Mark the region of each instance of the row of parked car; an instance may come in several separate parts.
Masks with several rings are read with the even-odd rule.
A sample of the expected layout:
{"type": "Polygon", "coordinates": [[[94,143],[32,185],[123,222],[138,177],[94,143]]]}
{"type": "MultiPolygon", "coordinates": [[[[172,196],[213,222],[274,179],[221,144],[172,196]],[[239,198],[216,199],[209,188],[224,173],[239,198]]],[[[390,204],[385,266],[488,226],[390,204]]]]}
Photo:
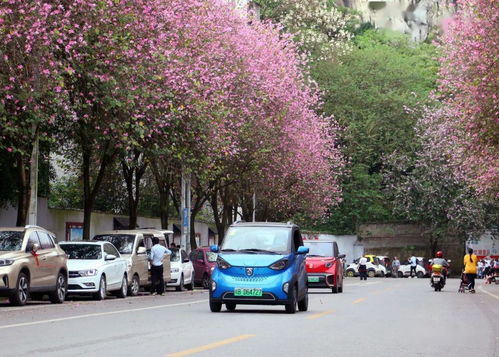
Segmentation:
{"type": "MultiPolygon", "coordinates": [[[[151,283],[148,253],[152,245],[152,238],[157,237],[160,244],[166,247],[169,242],[169,236],[174,232],[148,229],[123,231],[109,231],[95,235],[91,241],[69,242],[61,242],[57,244],[54,234],[38,226],[28,226],[12,228],[0,228],[0,297],[8,297],[12,305],[24,305],[29,298],[37,300],[47,295],[52,303],[63,303],[67,294],[90,295],[97,300],[104,299],[109,292],[121,298],[138,295],[140,289],[148,289],[151,283]]],[[[172,254],[169,259],[164,259],[164,279],[167,286],[174,286],[178,290],[193,289],[194,284],[201,284],[208,289],[212,269],[218,256],[205,247],[192,251],[189,258],[184,249],[170,248],[172,254]]]]}
{"type": "MultiPolygon", "coordinates": [[[[388,277],[393,275],[390,258],[386,256],[379,256],[368,254],[363,256],[368,259],[367,268],[368,277],[388,277]]],[[[422,257],[417,257],[418,263],[416,270],[416,276],[419,278],[428,277],[431,270],[431,263],[429,263],[430,269],[425,269],[426,259],[422,257]]],[[[359,276],[358,267],[358,262],[360,258],[354,260],[354,262],[348,265],[345,270],[346,276],[351,277],[359,276]]],[[[398,277],[406,277],[410,276],[410,263],[406,261],[401,263],[398,269],[397,274],[398,277]]]]}

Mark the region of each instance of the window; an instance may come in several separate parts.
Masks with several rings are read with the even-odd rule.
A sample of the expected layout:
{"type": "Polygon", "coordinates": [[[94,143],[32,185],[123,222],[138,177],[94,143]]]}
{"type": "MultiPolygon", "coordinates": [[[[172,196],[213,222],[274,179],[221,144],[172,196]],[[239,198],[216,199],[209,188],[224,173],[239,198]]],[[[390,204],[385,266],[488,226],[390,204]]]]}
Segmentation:
{"type": "Polygon", "coordinates": [[[193,261],[197,259],[196,256],[197,258],[197,251],[192,251],[189,255],[190,260],[193,261]]]}
{"type": "Polygon", "coordinates": [[[106,241],[112,243],[116,247],[118,247],[119,252],[122,254],[132,254],[133,246],[135,239],[135,235],[127,234],[111,234],[107,235],[98,235],[94,236],[93,240],[102,241],[106,241]]]}
{"type": "Polygon", "coordinates": [[[198,251],[196,259],[201,260],[205,261],[204,260],[204,258],[203,251],[198,251]]]}
{"type": "Polygon", "coordinates": [[[181,250],[181,258],[183,263],[186,259],[188,259],[187,253],[183,250],[181,250]]]}
{"type": "Polygon", "coordinates": [[[34,230],[30,235],[28,239],[28,242],[26,250],[27,252],[31,252],[33,248],[33,245],[36,244],[40,247],[41,247],[40,241],[36,232],[34,230]]]}
{"type": "Polygon", "coordinates": [[[53,242],[49,236],[46,232],[39,231],[37,232],[41,245],[41,249],[51,249],[55,247],[53,242]]]}
{"type": "Polygon", "coordinates": [[[294,251],[296,252],[298,249],[298,247],[303,246],[303,243],[301,235],[299,230],[295,230],[293,234],[294,251]]]}
{"type": "Polygon", "coordinates": [[[65,252],[68,256],[68,259],[95,260],[98,260],[102,258],[101,246],[93,244],[61,244],[60,246],[65,252]]]}
{"type": "Polygon", "coordinates": [[[0,251],[16,251],[21,250],[22,245],[24,236],[23,232],[15,231],[0,231],[0,251]]]}
{"type": "Polygon", "coordinates": [[[115,247],[109,243],[106,243],[104,246],[104,251],[106,254],[107,255],[113,255],[117,257],[121,256],[119,254],[119,253],[115,247]]]}

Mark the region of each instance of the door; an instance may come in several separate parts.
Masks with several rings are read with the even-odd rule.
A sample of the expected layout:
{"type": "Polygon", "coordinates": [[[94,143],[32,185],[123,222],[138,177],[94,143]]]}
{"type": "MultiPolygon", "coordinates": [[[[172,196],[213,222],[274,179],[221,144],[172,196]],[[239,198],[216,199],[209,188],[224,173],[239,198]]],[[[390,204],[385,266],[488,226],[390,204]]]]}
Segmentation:
{"type": "Polygon", "coordinates": [[[60,264],[60,260],[59,253],[56,248],[55,244],[51,238],[46,232],[42,231],[37,232],[39,239],[40,243],[39,258],[44,277],[44,286],[51,286],[55,287],[57,278],[59,272],[60,264]]]}
{"type": "Polygon", "coordinates": [[[193,276],[193,269],[192,264],[189,259],[187,253],[183,250],[181,250],[181,255],[182,269],[184,276],[184,281],[189,283],[192,282],[193,276]]]}
{"type": "MultiPolygon", "coordinates": [[[[133,273],[132,274],[136,273],[139,275],[140,285],[143,286],[148,284],[149,274],[149,264],[148,257],[147,253],[138,254],[138,248],[142,247],[146,248],[144,240],[141,234],[136,236],[135,243],[135,248],[132,254],[133,273]]],[[[131,278],[129,276],[129,281],[131,278]]]]}
{"type": "Polygon", "coordinates": [[[205,266],[205,264],[204,255],[202,250],[197,250],[192,253],[192,255],[191,260],[194,267],[194,280],[197,281],[201,281],[202,279],[203,274],[205,266]]]}
{"type": "Polygon", "coordinates": [[[303,246],[303,241],[299,230],[294,230],[293,235],[293,241],[292,248],[295,253],[295,257],[297,266],[297,271],[298,277],[297,275],[298,289],[299,289],[298,294],[298,298],[302,298],[304,293],[306,293],[307,284],[307,276],[305,264],[305,254],[296,254],[296,252],[300,246],[303,246]]]}
{"type": "Polygon", "coordinates": [[[26,253],[31,254],[32,248],[34,244],[37,244],[40,248],[36,254],[28,257],[29,261],[30,281],[30,288],[40,288],[44,286],[44,280],[46,280],[46,271],[43,270],[41,264],[43,263],[42,256],[44,255],[41,249],[41,246],[38,235],[35,230],[30,233],[26,247],[26,253]]]}
{"type": "MultiPolygon", "coordinates": [[[[112,289],[117,287],[121,287],[122,275],[122,269],[121,271],[122,264],[121,260],[116,259],[114,260],[105,261],[107,282],[109,289],[112,289]]],[[[113,245],[109,243],[104,243],[104,259],[108,255],[113,255],[117,258],[121,257],[119,253],[113,245]]]]}

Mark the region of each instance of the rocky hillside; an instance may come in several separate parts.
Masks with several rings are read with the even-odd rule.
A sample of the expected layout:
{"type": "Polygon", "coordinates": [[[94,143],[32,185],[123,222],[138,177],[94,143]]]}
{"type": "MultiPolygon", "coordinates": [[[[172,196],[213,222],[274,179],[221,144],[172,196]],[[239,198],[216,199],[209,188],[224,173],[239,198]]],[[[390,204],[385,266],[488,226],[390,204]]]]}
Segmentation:
{"type": "Polygon", "coordinates": [[[408,34],[416,41],[422,41],[427,38],[432,29],[441,25],[443,19],[447,18],[453,13],[454,9],[455,0],[337,0],[338,4],[357,10],[361,13],[364,21],[371,22],[376,28],[386,28],[401,32],[408,34]]]}

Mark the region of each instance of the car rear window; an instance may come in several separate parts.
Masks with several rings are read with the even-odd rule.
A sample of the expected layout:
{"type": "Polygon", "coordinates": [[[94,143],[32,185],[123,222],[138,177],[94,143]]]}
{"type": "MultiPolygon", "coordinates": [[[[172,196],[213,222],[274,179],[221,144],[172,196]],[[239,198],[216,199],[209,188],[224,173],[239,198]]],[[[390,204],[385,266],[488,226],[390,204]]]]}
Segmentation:
{"type": "Polygon", "coordinates": [[[68,259],[87,260],[97,260],[102,258],[101,246],[93,244],[61,244],[60,247],[64,250],[68,257],[68,259]]]}
{"type": "Polygon", "coordinates": [[[334,253],[333,244],[329,242],[315,242],[305,241],[304,243],[305,247],[309,247],[309,251],[308,256],[312,256],[333,257],[334,253]]]}
{"type": "Polygon", "coordinates": [[[209,251],[206,252],[206,257],[209,263],[210,262],[216,262],[218,255],[219,254],[209,251]]]}
{"type": "Polygon", "coordinates": [[[21,250],[23,239],[24,232],[15,231],[0,231],[0,251],[17,251],[21,250]]]}
{"type": "Polygon", "coordinates": [[[129,234],[109,234],[107,235],[97,235],[93,237],[93,240],[102,241],[106,241],[112,243],[118,250],[120,254],[132,254],[135,239],[135,235],[129,234]]]}

